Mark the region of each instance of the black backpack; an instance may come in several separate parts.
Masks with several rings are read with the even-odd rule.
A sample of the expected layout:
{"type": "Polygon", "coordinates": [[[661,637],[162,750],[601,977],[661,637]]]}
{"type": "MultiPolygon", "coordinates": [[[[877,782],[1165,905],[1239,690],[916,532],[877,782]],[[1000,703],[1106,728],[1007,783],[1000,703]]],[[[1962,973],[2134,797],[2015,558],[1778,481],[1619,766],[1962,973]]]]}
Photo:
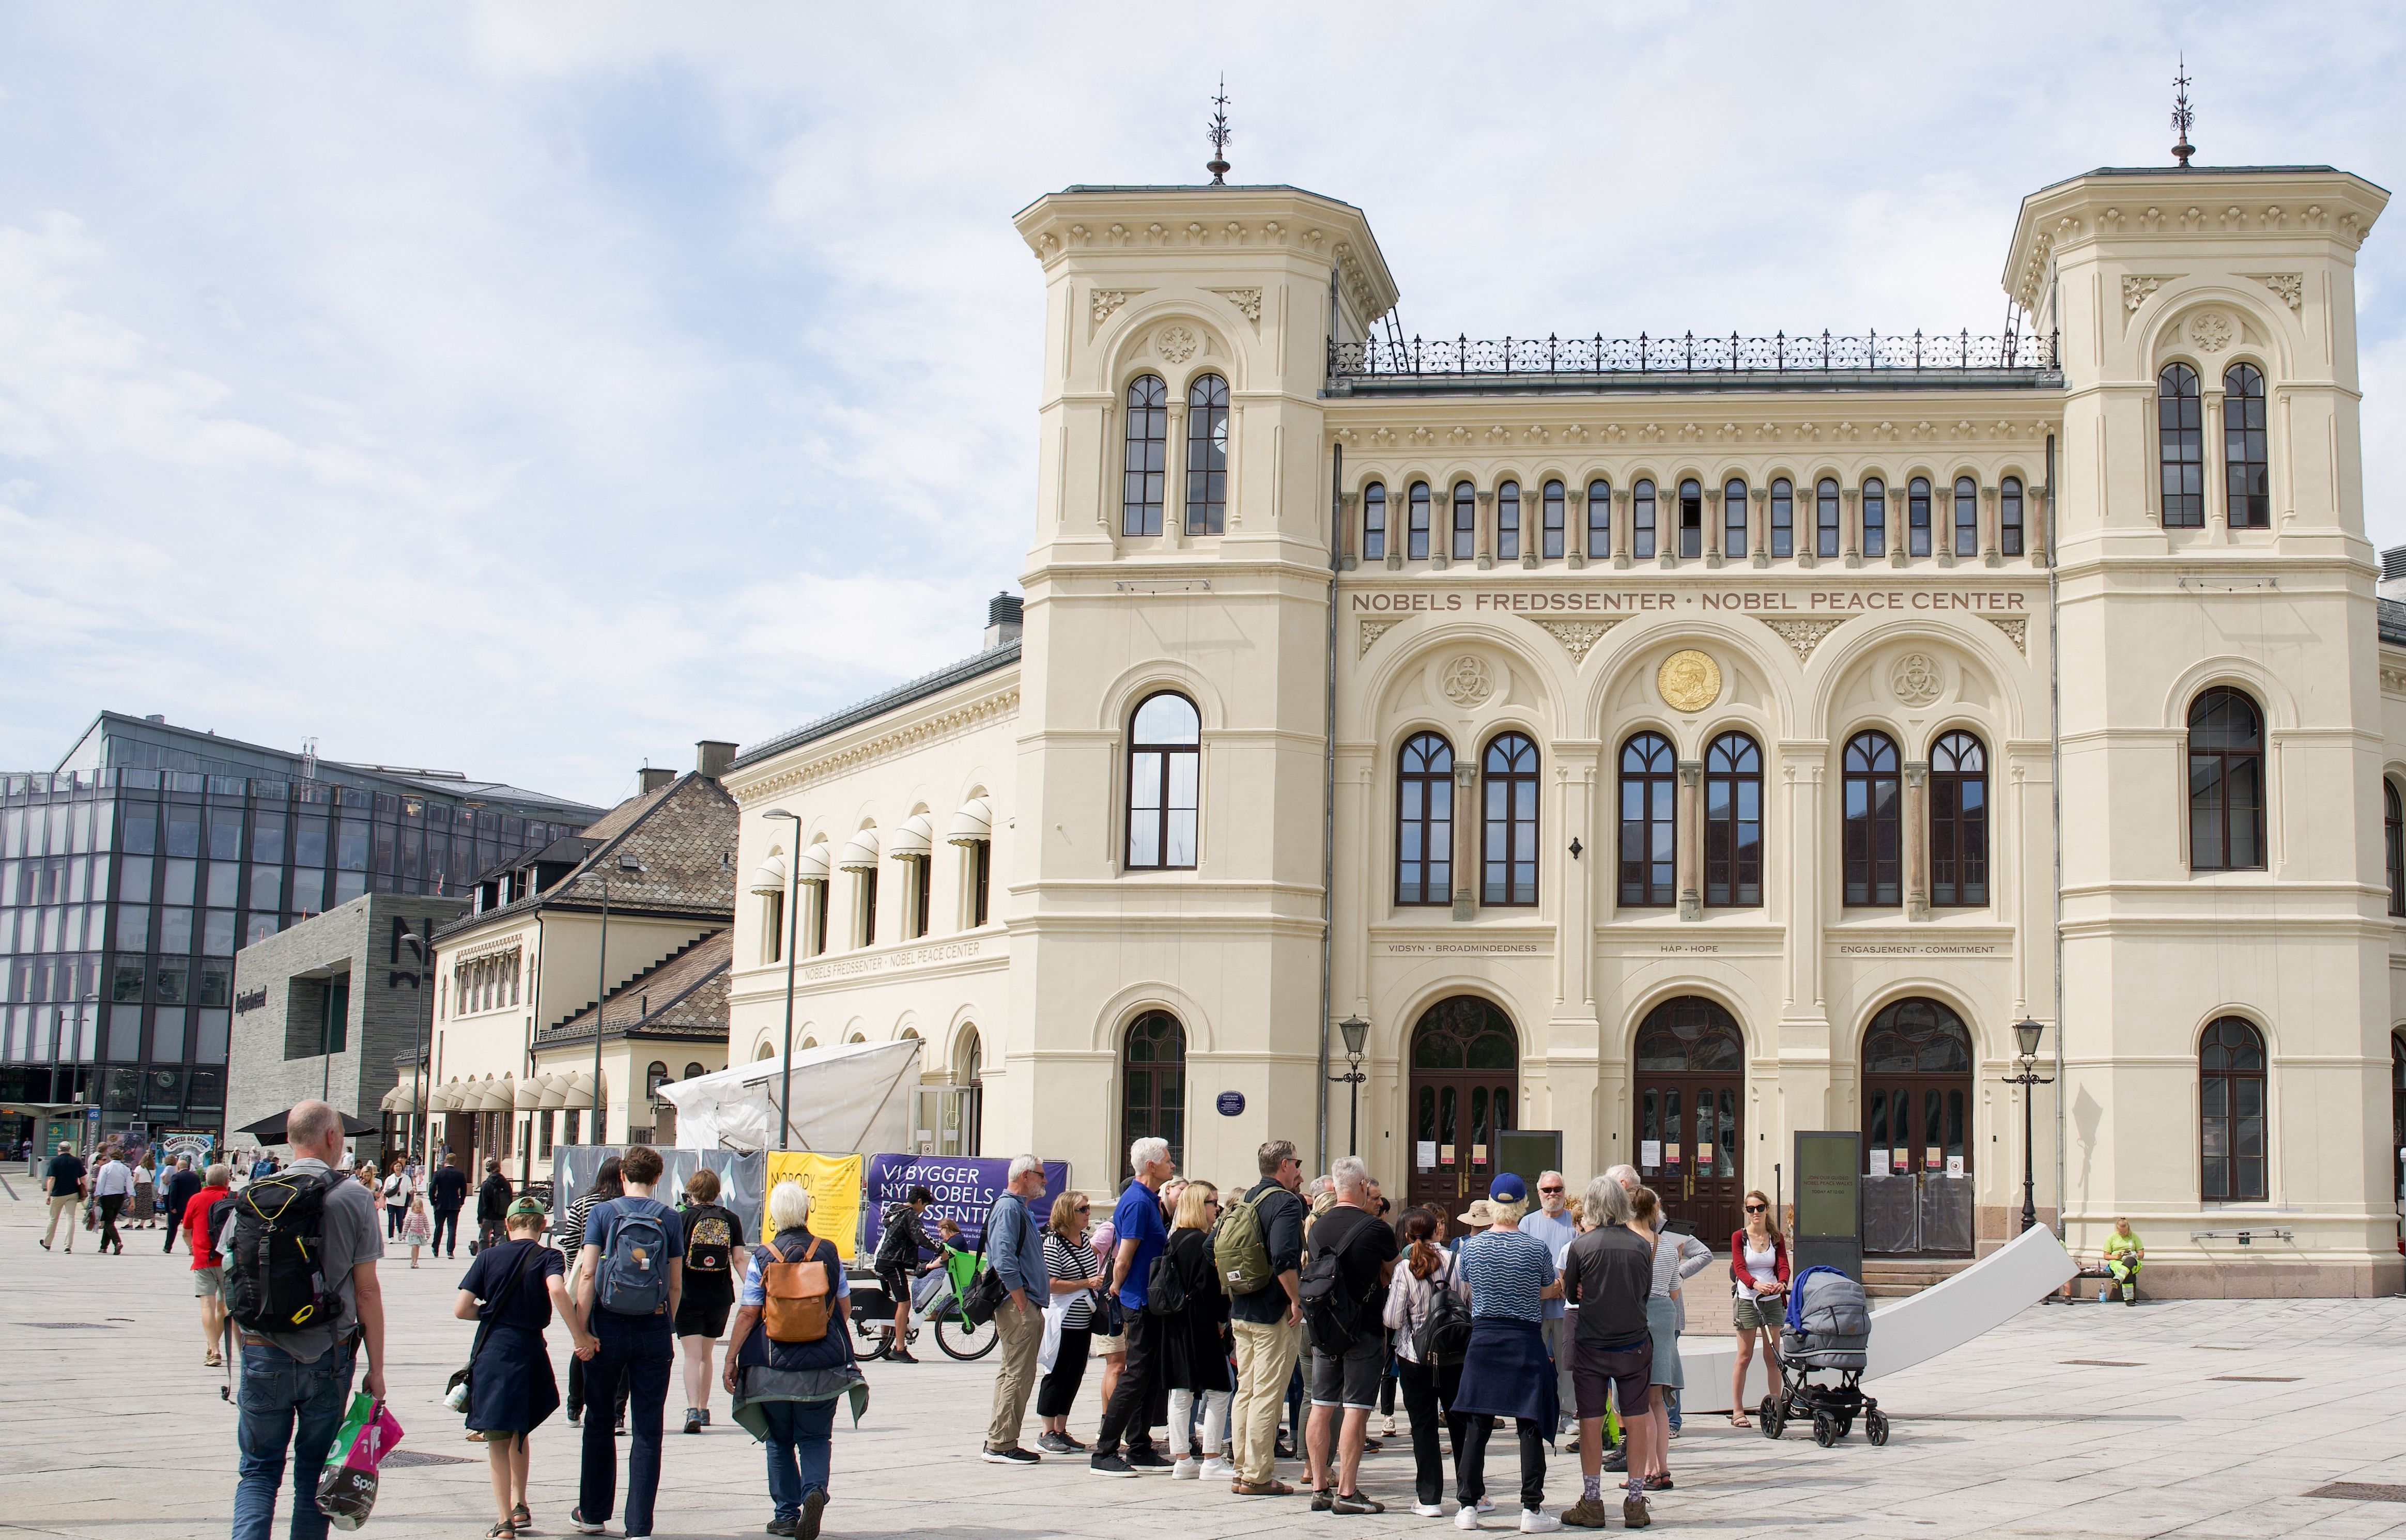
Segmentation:
{"type": "Polygon", "coordinates": [[[250,1182],[235,1198],[230,1236],[223,1249],[223,1294],[228,1314],[244,1330],[264,1334],[290,1333],[318,1324],[332,1325],[341,1313],[339,1280],[327,1280],[320,1271],[324,1212],[330,1183],[313,1173],[288,1171],[250,1182]]]}
{"type": "Polygon", "coordinates": [[[1457,1264],[1451,1258],[1427,1280],[1434,1291],[1428,1314],[1411,1339],[1416,1360],[1425,1367],[1460,1363],[1465,1358],[1472,1329],[1472,1316],[1452,1286],[1452,1273],[1457,1264]]]}
{"type": "Polygon", "coordinates": [[[1189,1303],[1186,1288],[1175,1257],[1168,1249],[1155,1257],[1150,1266],[1147,1279],[1145,1310],[1150,1316],[1164,1317],[1184,1313],[1189,1303]]]}
{"type": "Polygon", "coordinates": [[[1314,1349],[1331,1356],[1342,1356],[1362,1335],[1364,1298],[1355,1297],[1344,1285],[1341,1258],[1348,1248],[1379,1222],[1374,1219],[1358,1224],[1336,1248],[1316,1254],[1300,1274],[1298,1291],[1308,1337],[1314,1349]]]}

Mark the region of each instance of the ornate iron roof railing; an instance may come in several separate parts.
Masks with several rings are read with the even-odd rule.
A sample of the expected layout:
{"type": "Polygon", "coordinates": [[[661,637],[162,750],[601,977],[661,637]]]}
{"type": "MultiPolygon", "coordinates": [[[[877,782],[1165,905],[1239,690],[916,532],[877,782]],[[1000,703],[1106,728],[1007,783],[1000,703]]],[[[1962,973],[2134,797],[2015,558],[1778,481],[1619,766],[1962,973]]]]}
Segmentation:
{"type": "Polygon", "coordinates": [[[1813,374],[1896,371],[2028,373],[2059,367],[2055,334],[1880,333],[1843,336],[1826,332],[1817,334],[1757,336],[1680,334],[1628,338],[1579,337],[1378,340],[1330,346],[1329,377],[1559,376],[1633,374],[1813,374]]]}

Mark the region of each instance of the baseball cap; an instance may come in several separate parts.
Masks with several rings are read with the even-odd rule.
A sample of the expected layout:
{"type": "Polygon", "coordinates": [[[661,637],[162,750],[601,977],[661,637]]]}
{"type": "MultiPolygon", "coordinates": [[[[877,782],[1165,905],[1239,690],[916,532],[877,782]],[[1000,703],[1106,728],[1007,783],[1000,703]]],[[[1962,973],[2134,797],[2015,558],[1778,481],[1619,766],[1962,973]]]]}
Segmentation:
{"type": "Polygon", "coordinates": [[[1528,1190],[1520,1177],[1509,1173],[1501,1173],[1491,1183],[1489,1196],[1492,1201],[1506,1203],[1526,1202],[1528,1190]]]}
{"type": "Polygon", "coordinates": [[[548,1217],[548,1207],[539,1197],[522,1196],[514,1200],[506,1211],[505,1218],[516,1218],[528,1215],[548,1217]]]}

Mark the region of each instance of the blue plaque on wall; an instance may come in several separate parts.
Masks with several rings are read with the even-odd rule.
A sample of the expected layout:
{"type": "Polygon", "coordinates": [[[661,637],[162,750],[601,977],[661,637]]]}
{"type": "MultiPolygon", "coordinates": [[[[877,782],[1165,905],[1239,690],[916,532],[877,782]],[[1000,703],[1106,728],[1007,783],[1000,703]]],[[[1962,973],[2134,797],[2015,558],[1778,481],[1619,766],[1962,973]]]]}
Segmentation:
{"type": "Polygon", "coordinates": [[[1243,1094],[1234,1091],[1220,1093],[1216,1100],[1217,1110],[1223,1115],[1233,1117],[1240,1115],[1244,1110],[1246,1103],[1243,1094]]]}

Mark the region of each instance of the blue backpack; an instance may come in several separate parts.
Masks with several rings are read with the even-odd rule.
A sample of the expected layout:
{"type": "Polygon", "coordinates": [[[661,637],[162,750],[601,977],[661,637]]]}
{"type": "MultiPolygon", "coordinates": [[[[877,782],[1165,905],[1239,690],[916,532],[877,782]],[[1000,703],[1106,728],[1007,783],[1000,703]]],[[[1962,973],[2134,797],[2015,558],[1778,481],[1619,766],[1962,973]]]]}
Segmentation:
{"type": "Polygon", "coordinates": [[[672,1255],[664,1222],[650,1210],[619,1207],[618,1201],[605,1205],[610,1219],[597,1275],[597,1301],[601,1307],[619,1315],[649,1316],[664,1309],[669,1298],[669,1263],[672,1255]]]}

